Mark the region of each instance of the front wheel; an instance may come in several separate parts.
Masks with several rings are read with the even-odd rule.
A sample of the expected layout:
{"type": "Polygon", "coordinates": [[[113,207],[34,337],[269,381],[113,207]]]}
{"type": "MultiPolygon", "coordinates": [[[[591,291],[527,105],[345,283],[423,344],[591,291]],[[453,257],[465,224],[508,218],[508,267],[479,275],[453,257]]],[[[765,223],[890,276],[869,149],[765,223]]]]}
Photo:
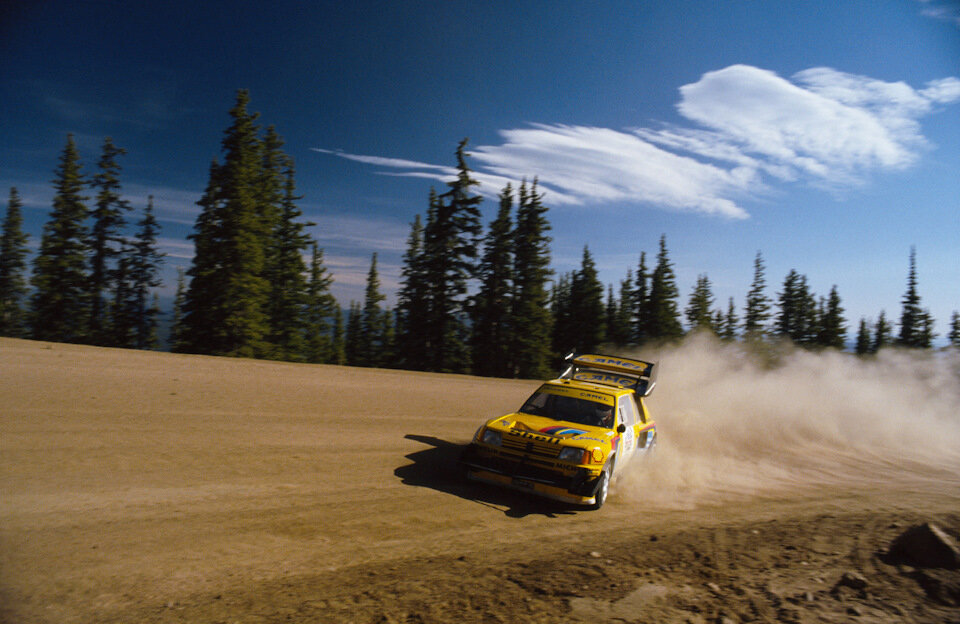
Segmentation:
{"type": "Polygon", "coordinates": [[[590,509],[596,510],[600,509],[604,504],[608,494],[609,486],[609,479],[607,471],[603,471],[600,475],[598,484],[594,499],[596,499],[590,509]]]}

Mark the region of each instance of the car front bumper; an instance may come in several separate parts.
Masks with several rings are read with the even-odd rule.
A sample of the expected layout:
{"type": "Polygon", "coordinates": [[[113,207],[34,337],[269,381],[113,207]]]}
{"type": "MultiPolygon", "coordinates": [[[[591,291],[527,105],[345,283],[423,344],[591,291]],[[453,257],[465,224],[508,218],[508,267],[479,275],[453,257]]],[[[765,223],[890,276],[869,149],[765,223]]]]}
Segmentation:
{"type": "Polygon", "coordinates": [[[568,466],[559,462],[509,453],[472,442],[465,450],[460,460],[466,469],[468,478],[575,504],[593,505],[602,469],[598,466],[594,468],[568,466]]]}

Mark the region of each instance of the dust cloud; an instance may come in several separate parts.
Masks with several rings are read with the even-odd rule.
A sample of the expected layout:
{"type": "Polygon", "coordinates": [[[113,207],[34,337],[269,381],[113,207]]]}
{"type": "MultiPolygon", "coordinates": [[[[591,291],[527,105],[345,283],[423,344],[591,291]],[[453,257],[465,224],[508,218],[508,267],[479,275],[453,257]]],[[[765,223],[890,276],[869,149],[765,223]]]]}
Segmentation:
{"type": "Polygon", "coordinates": [[[960,488],[960,354],[956,350],[920,353],[889,349],[868,360],[837,352],[814,353],[783,346],[765,346],[763,350],[724,342],[699,334],[672,348],[637,355],[660,359],[662,367],[656,392],[647,400],[658,426],[658,445],[655,457],[634,463],[614,487],[618,497],[665,508],[682,509],[746,498],[817,495],[828,489],[851,492],[876,487],[910,487],[911,483],[941,484],[951,492],[960,488]]]}

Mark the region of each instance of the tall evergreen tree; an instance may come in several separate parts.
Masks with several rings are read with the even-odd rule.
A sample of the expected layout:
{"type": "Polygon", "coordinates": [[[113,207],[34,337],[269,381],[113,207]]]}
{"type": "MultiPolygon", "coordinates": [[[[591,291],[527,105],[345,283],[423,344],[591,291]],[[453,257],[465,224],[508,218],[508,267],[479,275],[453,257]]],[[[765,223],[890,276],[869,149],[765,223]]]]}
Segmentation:
{"type": "Polygon", "coordinates": [[[714,302],[710,283],[706,273],[698,277],[685,312],[690,331],[705,330],[714,331],[715,325],[712,310],[714,302]]]}
{"type": "Polygon", "coordinates": [[[355,365],[376,367],[381,365],[384,348],[384,313],[379,304],[384,301],[385,297],[380,291],[380,282],[377,267],[377,253],[373,253],[366,281],[365,297],[360,319],[360,324],[356,344],[355,365]]]}
{"type": "Polygon", "coordinates": [[[919,325],[918,346],[921,348],[931,348],[937,335],[934,331],[935,321],[929,309],[923,309],[920,314],[919,319],[919,325]]]}
{"type": "Polygon", "coordinates": [[[610,340],[618,345],[627,345],[633,341],[635,324],[634,318],[636,306],[632,271],[628,268],[626,278],[620,281],[618,303],[612,331],[608,330],[610,334],[610,340]]]}
{"type": "Polygon", "coordinates": [[[379,366],[386,368],[398,368],[398,363],[396,357],[396,312],[388,307],[383,310],[381,318],[381,345],[379,361],[379,366]]]}
{"type": "Polygon", "coordinates": [[[473,374],[486,376],[512,376],[508,361],[512,346],[510,337],[513,287],[514,281],[513,251],[514,247],[512,222],[513,194],[512,187],[508,183],[501,193],[497,217],[491,222],[484,244],[484,250],[478,269],[479,289],[474,299],[472,309],[472,340],[473,374]]]}
{"type": "Polygon", "coordinates": [[[363,362],[361,333],[362,331],[362,309],[359,303],[351,300],[346,326],[344,342],[344,347],[345,363],[350,366],[362,366],[366,364],[363,362]]]}
{"type": "Polygon", "coordinates": [[[870,352],[875,353],[881,349],[892,344],[892,329],[888,321],[886,320],[885,311],[881,311],[876,324],[874,333],[874,337],[871,343],[870,352]]]}
{"type": "Polygon", "coordinates": [[[795,270],[791,269],[784,281],[783,292],[779,294],[779,313],[776,320],[776,332],[789,338],[794,342],[801,345],[811,345],[816,343],[818,318],[816,300],[808,286],[806,276],[800,274],[795,270]]]}
{"type": "Polygon", "coordinates": [[[521,378],[541,378],[547,375],[552,363],[552,353],[550,346],[552,331],[552,318],[549,307],[550,298],[547,283],[552,273],[550,267],[550,237],[546,234],[551,228],[546,215],[548,208],[542,203],[542,195],[537,188],[537,180],[528,188],[524,181],[519,188],[516,225],[513,235],[514,254],[513,275],[512,315],[510,335],[512,360],[510,373],[521,378]]]}
{"type": "Polygon", "coordinates": [[[612,284],[608,284],[607,289],[607,295],[604,316],[604,327],[605,331],[604,336],[601,342],[606,343],[615,343],[612,336],[617,332],[618,308],[618,301],[615,296],[612,284]]]}
{"type": "Polygon", "coordinates": [[[758,251],[754,262],[754,278],[747,295],[744,313],[744,324],[743,328],[745,336],[749,337],[762,336],[766,329],[766,325],[770,317],[771,302],[765,293],[766,284],[764,275],[765,269],[761,252],[758,251]]]}
{"type": "Polygon", "coordinates": [[[917,291],[917,248],[910,247],[910,270],[907,276],[907,291],[903,296],[903,310],[900,315],[900,334],[897,338],[897,344],[901,346],[922,349],[929,348],[933,343],[933,339],[936,335],[933,331],[933,319],[929,311],[920,307],[920,295],[917,291]]]}
{"type": "Polygon", "coordinates": [[[172,317],[169,340],[169,345],[172,351],[179,351],[183,344],[183,310],[185,303],[186,290],[185,273],[183,267],[177,267],[177,278],[175,296],[173,304],[172,317]]]}
{"type": "Polygon", "coordinates": [[[737,336],[737,329],[739,325],[739,319],[737,315],[733,298],[731,297],[729,300],[727,313],[723,318],[722,324],[718,325],[718,330],[721,336],[724,340],[731,341],[735,340],[737,336]]]}
{"type": "Polygon", "coordinates": [[[32,280],[34,290],[31,300],[31,315],[32,334],[35,339],[65,342],[83,342],[89,337],[89,275],[87,270],[88,232],[85,223],[89,211],[84,203],[88,198],[83,196],[84,182],[76,144],[71,133],[68,138],[55,175],[53,209],[44,227],[38,254],[35,258],[32,280]]]}
{"type": "Polygon", "coordinates": [[[288,160],[284,175],[284,188],[279,213],[270,218],[275,219],[268,245],[269,250],[267,272],[271,290],[268,308],[270,338],[273,358],[291,361],[304,361],[308,349],[306,340],[309,332],[304,308],[308,306],[307,298],[310,294],[305,274],[307,270],[301,253],[311,245],[311,239],[303,230],[312,223],[299,222],[302,213],[295,202],[300,199],[295,192],[294,171],[292,162],[288,160]]]}
{"type": "Polygon", "coordinates": [[[117,347],[132,348],[136,345],[138,319],[136,301],[134,294],[133,275],[133,267],[135,260],[135,252],[133,248],[128,242],[124,241],[121,248],[113,278],[113,287],[112,298],[109,308],[110,344],[117,347]]]}
{"type": "Polygon", "coordinates": [[[900,322],[900,329],[897,344],[901,346],[915,348],[923,348],[929,346],[926,334],[927,322],[920,304],[921,299],[917,289],[916,254],[915,248],[911,247],[910,254],[907,290],[902,300],[902,310],[900,322]]]}
{"type": "Polygon", "coordinates": [[[267,312],[270,284],[265,276],[270,220],[263,215],[263,192],[258,186],[263,180],[263,154],[256,124],[257,114],[248,113],[249,92],[239,90],[234,108],[230,112],[233,124],[226,130],[222,144],[223,164],[212,168],[207,190],[199,203],[203,209],[198,219],[194,237],[196,249],[184,320],[188,328],[189,348],[199,352],[242,357],[256,357],[267,354],[269,330],[267,312]],[[212,252],[217,258],[207,257],[212,252]]]}
{"type": "Polygon", "coordinates": [[[821,316],[819,332],[817,343],[821,346],[843,350],[845,345],[845,339],[847,331],[840,299],[835,284],[829,294],[825,310],[821,316]]]}
{"type": "Polygon", "coordinates": [[[25,276],[28,235],[22,231],[23,220],[21,211],[22,203],[16,188],[11,188],[6,215],[0,237],[0,335],[15,337],[26,337],[26,316],[23,305],[27,292],[27,284],[25,276]]]}
{"type": "Polygon", "coordinates": [[[131,296],[130,304],[132,312],[132,316],[135,320],[133,347],[140,349],[155,348],[159,311],[149,305],[151,290],[161,285],[159,274],[164,254],[157,250],[159,227],[153,213],[153,197],[150,196],[132,246],[132,255],[130,268],[131,296]]]}
{"type": "Polygon", "coordinates": [[[332,338],[332,358],[331,363],[340,366],[346,364],[346,331],[344,325],[343,312],[340,306],[334,300],[334,306],[333,310],[334,318],[334,322],[332,338]]]}
{"type": "Polygon", "coordinates": [[[465,298],[469,279],[475,275],[478,243],[481,231],[479,206],[483,197],[474,193],[471,188],[480,184],[472,176],[466,161],[466,138],[457,147],[457,177],[448,184],[450,190],[437,197],[429,213],[424,236],[425,274],[429,295],[427,362],[431,370],[443,372],[465,372],[470,362],[465,319],[467,314],[465,298]]]}
{"type": "Polygon", "coordinates": [[[117,158],[126,154],[125,150],[114,145],[112,138],[108,137],[104,140],[101,157],[98,163],[98,173],[92,177],[90,187],[96,189],[95,204],[92,214],[93,222],[90,233],[90,271],[89,290],[90,312],[90,340],[96,344],[106,345],[113,343],[107,321],[106,294],[113,289],[113,265],[120,253],[122,232],[125,226],[124,214],[130,210],[130,204],[122,198],[119,177],[121,169],[117,158]]]}
{"type": "Polygon", "coordinates": [[[951,346],[956,347],[960,347],[960,313],[954,311],[951,317],[950,327],[950,331],[947,337],[951,346]]]}
{"type": "Polygon", "coordinates": [[[224,293],[219,281],[225,268],[226,247],[224,243],[226,232],[224,225],[224,203],[220,197],[219,164],[215,159],[209,167],[208,183],[203,195],[197,203],[201,208],[192,233],[187,238],[194,241],[194,253],[191,266],[186,273],[190,278],[184,299],[180,339],[174,347],[177,352],[219,353],[221,328],[225,320],[224,306],[222,300],[224,293]]]}
{"type": "MultiPolygon", "coordinates": [[[[429,314],[429,292],[426,274],[426,262],[423,246],[424,229],[419,213],[412,224],[401,271],[401,286],[398,293],[396,332],[396,352],[398,364],[408,370],[423,370],[428,357],[427,339],[429,335],[427,329],[429,314]]],[[[436,202],[435,192],[431,191],[430,205],[434,206],[436,202]]]]}
{"type": "Polygon", "coordinates": [[[648,306],[648,324],[646,329],[647,339],[662,340],[671,340],[683,336],[683,330],[679,320],[677,301],[679,294],[676,284],[676,280],[666,246],[666,236],[661,235],[657,264],[651,276],[648,306]]]}
{"type": "Polygon", "coordinates": [[[323,250],[313,241],[309,277],[304,305],[304,358],[307,362],[343,364],[342,359],[337,359],[336,346],[343,350],[342,321],[339,307],[329,290],[334,280],[323,265],[323,250]],[[331,336],[329,319],[339,324],[340,335],[331,336]],[[339,345],[335,345],[337,337],[341,340],[339,345]]]}
{"type": "Polygon", "coordinates": [[[643,344],[650,336],[653,325],[648,287],[649,274],[646,265],[646,252],[641,252],[635,285],[634,296],[634,301],[636,321],[634,335],[634,341],[639,344],[643,344]]]}
{"type": "Polygon", "coordinates": [[[580,270],[574,273],[571,285],[571,324],[576,333],[576,347],[579,352],[594,352],[602,342],[605,336],[605,320],[603,298],[603,287],[599,280],[595,264],[589,249],[585,245],[580,270]]]}
{"type": "Polygon", "coordinates": [[[573,324],[572,293],[573,272],[559,275],[553,286],[551,294],[551,312],[553,320],[552,343],[552,353],[564,355],[571,349],[576,349],[578,344],[577,329],[573,324]]]}
{"type": "Polygon", "coordinates": [[[855,353],[860,356],[861,356],[871,353],[871,345],[870,328],[866,319],[861,317],[857,334],[855,348],[855,353]]]}

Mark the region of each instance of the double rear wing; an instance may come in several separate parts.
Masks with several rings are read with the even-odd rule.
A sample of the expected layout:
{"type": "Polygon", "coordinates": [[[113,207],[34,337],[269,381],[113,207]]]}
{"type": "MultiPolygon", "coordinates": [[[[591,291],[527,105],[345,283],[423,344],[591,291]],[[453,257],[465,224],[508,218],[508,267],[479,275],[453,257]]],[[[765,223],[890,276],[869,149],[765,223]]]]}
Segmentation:
{"type": "Polygon", "coordinates": [[[567,369],[560,375],[560,379],[571,379],[624,387],[632,387],[638,396],[649,396],[655,387],[659,367],[658,362],[652,362],[615,356],[595,354],[586,354],[578,355],[572,352],[564,359],[569,364],[567,369]]]}

